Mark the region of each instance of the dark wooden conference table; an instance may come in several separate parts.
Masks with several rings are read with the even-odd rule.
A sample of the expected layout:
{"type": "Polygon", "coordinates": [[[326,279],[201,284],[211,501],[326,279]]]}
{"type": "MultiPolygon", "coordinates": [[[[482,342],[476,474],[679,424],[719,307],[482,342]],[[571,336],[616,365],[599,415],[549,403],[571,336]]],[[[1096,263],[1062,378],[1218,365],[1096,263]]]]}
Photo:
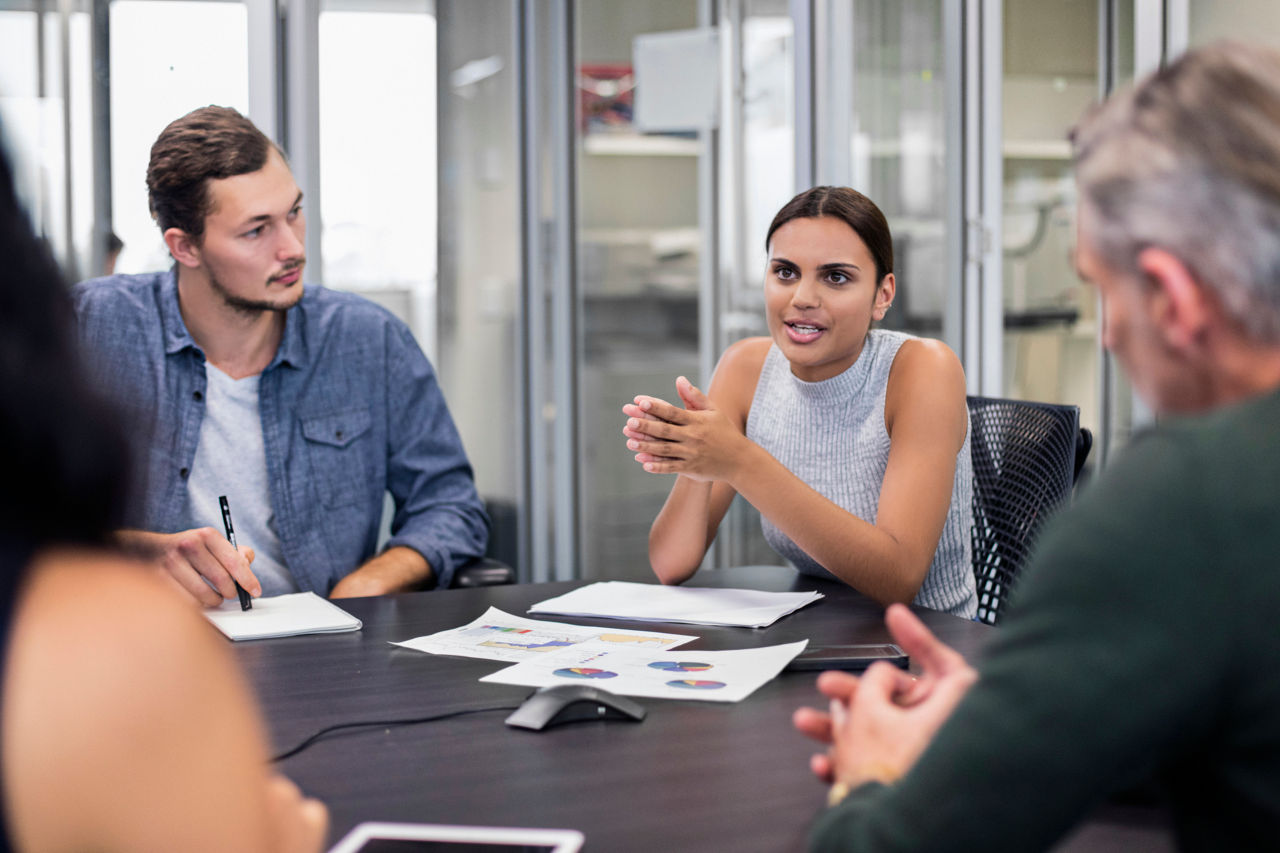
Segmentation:
{"type": "MultiPolygon", "coordinates": [[[[235,650],[259,696],[274,752],[283,752],[328,725],[355,721],[408,719],[466,709],[503,708],[434,722],[403,726],[378,726],[334,733],[279,764],[280,769],[331,810],[331,843],[364,820],[571,828],[585,833],[584,851],[775,851],[803,850],[807,827],[824,805],[825,789],[809,772],[808,758],[816,746],[794,730],[789,719],[796,706],[822,704],[811,673],[784,673],[739,703],[639,699],[649,712],[643,723],[615,721],[575,723],[537,733],[505,726],[504,717],[530,693],[530,688],[481,683],[477,679],[507,665],[502,662],[437,656],[388,644],[467,624],[491,606],[524,617],[530,605],[587,583],[580,581],[426,592],[339,602],[364,623],[360,632],[239,642],[235,650]]],[[[746,567],[700,573],[690,585],[737,587],[781,591],[817,589],[825,598],[762,629],[538,617],[580,624],[605,624],[698,636],[679,650],[749,648],[809,639],[812,644],[888,642],[879,607],[843,584],[811,579],[780,567],[746,567]]],[[[1056,849],[1070,851],[1173,850],[1164,823],[1143,809],[1105,807],[1056,849]]],[[[991,628],[947,615],[919,610],[925,621],[945,642],[975,658],[991,628]]]]}

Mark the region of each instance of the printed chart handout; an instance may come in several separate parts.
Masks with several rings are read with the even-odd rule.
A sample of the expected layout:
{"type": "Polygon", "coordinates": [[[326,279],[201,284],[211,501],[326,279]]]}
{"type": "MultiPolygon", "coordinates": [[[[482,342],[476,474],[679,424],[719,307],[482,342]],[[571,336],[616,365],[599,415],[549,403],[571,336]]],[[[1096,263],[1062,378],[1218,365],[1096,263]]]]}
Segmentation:
{"type": "Polygon", "coordinates": [[[392,644],[433,654],[489,659],[514,663],[542,657],[569,649],[586,649],[594,651],[640,648],[650,651],[663,651],[694,640],[695,636],[577,625],[529,619],[508,614],[494,607],[490,607],[480,618],[460,627],[392,644]]]}
{"type": "Polygon", "coordinates": [[[805,648],[807,640],[782,645],[723,651],[662,651],[638,648],[577,648],[527,660],[484,677],[479,681],[536,687],[584,681],[614,693],[628,696],[726,702],[738,702],[777,676],[784,666],[805,648]]]}

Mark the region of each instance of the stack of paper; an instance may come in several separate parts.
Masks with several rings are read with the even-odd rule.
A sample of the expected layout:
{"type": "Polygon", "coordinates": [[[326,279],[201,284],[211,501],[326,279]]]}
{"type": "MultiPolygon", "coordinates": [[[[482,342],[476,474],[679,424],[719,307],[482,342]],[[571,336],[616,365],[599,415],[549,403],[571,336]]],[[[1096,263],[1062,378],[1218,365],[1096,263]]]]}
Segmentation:
{"type": "Polygon", "coordinates": [[[687,623],[747,627],[767,627],[780,618],[824,597],[818,592],[795,592],[781,593],[742,589],[685,587],[614,581],[590,584],[563,595],[534,604],[529,613],[687,623]]]}
{"type": "Polygon", "coordinates": [[[314,633],[328,633],[354,631],[362,627],[361,621],[312,591],[254,599],[251,610],[241,610],[238,599],[225,600],[220,607],[205,611],[206,617],[223,633],[232,640],[245,640],[280,637],[314,633]]]}

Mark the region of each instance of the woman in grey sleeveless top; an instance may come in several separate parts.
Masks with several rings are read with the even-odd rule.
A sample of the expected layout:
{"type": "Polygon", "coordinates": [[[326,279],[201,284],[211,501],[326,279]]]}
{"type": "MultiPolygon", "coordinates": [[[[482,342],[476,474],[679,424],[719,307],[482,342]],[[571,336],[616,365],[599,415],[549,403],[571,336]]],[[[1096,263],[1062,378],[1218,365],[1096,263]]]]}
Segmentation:
{"type": "Polygon", "coordinates": [[[883,604],[906,601],[968,617],[977,610],[969,544],[972,485],[964,375],[957,356],[941,342],[870,328],[890,308],[896,291],[890,231],[877,205],[849,188],[817,187],[795,197],[777,213],[765,239],[769,257],[764,286],[770,336],[737,341],[723,354],[706,395],[681,376],[675,386],[684,408],[643,394],[625,407],[627,444],[647,472],[680,474],[650,533],[649,556],[656,575],[665,583],[680,583],[696,572],[734,495],[741,494],[761,512],[766,540],[802,573],[836,577],[883,604]]]}

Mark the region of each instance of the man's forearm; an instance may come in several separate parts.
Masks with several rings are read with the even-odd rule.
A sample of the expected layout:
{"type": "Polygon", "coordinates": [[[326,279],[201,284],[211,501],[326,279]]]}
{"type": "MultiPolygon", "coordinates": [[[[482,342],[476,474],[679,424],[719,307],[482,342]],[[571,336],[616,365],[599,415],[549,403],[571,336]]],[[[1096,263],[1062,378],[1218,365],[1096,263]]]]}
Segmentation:
{"type": "Polygon", "coordinates": [[[332,598],[373,596],[424,588],[430,585],[434,577],[434,572],[426,559],[414,549],[402,546],[394,546],[373,558],[337,583],[330,594],[332,598]]]}

